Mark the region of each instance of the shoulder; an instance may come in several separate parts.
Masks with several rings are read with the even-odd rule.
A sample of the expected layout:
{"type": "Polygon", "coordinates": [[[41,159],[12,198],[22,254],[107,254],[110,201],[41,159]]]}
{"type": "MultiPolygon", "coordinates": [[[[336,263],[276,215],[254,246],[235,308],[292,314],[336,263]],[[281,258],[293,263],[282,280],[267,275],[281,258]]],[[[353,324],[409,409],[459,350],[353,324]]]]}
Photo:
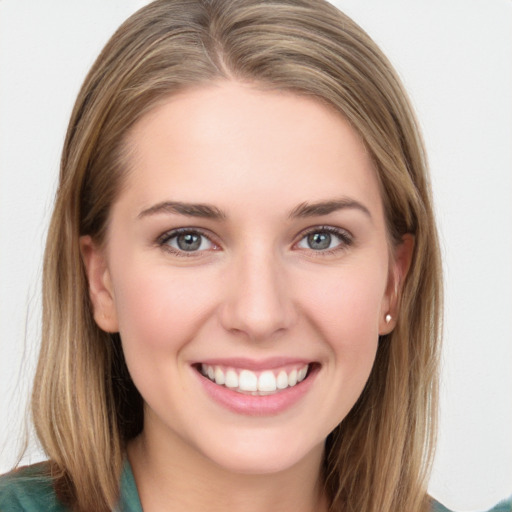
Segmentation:
{"type": "Polygon", "coordinates": [[[50,512],[66,512],[68,509],[63,506],[58,500],[53,487],[47,464],[41,463],[20,468],[4,475],[0,476],[0,512],[37,512],[41,511],[50,512]]]}
{"type": "MultiPolygon", "coordinates": [[[[34,465],[23,467],[4,475],[0,475],[0,512],[70,512],[70,508],[62,504],[57,497],[50,472],[48,463],[40,463],[34,465]]],[[[142,509],[131,467],[126,459],[122,472],[120,486],[120,500],[115,509],[116,512],[142,512],[142,509]]]]}
{"type": "Polygon", "coordinates": [[[432,499],[431,502],[430,512],[452,512],[438,502],[436,500],[432,499]]]}
{"type": "MultiPolygon", "coordinates": [[[[487,512],[512,512],[512,496],[507,499],[502,501],[487,512]]],[[[453,512],[438,502],[433,499],[431,503],[431,508],[430,512],[453,512]]]]}

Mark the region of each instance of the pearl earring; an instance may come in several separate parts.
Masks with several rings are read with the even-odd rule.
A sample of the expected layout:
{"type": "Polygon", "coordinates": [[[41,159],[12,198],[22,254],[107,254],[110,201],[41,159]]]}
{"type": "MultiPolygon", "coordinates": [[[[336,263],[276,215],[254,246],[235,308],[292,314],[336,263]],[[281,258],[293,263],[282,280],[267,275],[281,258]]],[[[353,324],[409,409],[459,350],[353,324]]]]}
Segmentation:
{"type": "Polygon", "coordinates": [[[385,317],[385,321],[388,325],[389,324],[392,318],[392,317],[388,312],[388,315],[387,313],[385,317]]]}

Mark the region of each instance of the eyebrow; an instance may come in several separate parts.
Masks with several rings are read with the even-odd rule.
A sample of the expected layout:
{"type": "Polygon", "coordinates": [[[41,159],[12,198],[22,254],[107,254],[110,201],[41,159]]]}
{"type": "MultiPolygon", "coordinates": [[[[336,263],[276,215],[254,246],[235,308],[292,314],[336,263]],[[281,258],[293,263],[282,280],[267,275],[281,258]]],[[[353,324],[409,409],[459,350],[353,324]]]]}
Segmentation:
{"type": "Polygon", "coordinates": [[[139,219],[147,216],[164,213],[175,213],[191,217],[197,217],[218,220],[224,220],[226,217],[225,213],[216,207],[212,205],[200,203],[189,203],[170,201],[164,201],[142,211],[138,216],[139,219]]]}
{"type": "MultiPolygon", "coordinates": [[[[204,203],[190,203],[171,201],[164,201],[142,211],[138,216],[139,219],[152,215],[165,213],[178,214],[191,217],[205,218],[215,220],[224,220],[228,217],[224,212],[215,206],[204,203]]],[[[312,203],[304,202],[293,209],[289,214],[289,219],[302,218],[327,215],[334,212],[345,209],[356,209],[361,211],[372,219],[371,213],[364,205],[359,202],[349,198],[342,198],[312,203]]]]}
{"type": "Polygon", "coordinates": [[[339,198],[341,199],[336,199],[312,203],[305,202],[300,204],[290,212],[289,218],[303,218],[326,215],[340,210],[349,209],[356,209],[361,211],[368,216],[371,221],[372,217],[368,208],[359,202],[349,198],[339,198]]]}

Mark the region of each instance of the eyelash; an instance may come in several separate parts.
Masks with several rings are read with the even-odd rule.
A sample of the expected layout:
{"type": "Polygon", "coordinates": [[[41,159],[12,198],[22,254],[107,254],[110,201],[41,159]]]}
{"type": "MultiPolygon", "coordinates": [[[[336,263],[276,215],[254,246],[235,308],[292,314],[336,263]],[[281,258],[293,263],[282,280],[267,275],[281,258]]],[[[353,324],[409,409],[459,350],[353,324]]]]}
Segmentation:
{"type": "Polygon", "coordinates": [[[208,240],[214,247],[218,247],[218,244],[213,240],[211,235],[198,228],[177,228],[162,234],[157,240],[157,244],[163,249],[179,257],[197,257],[206,251],[204,250],[193,251],[179,250],[169,245],[169,242],[173,239],[181,235],[198,235],[208,240]]]}
{"type": "MultiPolygon", "coordinates": [[[[298,241],[293,244],[295,246],[309,236],[313,234],[327,234],[336,236],[340,242],[338,245],[330,249],[321,250],[305,249],[319,257],[332,255],[349,248],[353,243],[353,235],[346,230],[330,226],[315,226],[301,233],[298,241]]],[[[177,249],[169,245],[169,242],[181,235],[198,235],[205,238],[214,246],[216,251],[219,246],[213,239],[211,235],[198,228],[178,228],[167,232],[158,237],[157,242],[158,246],[174,255],[181,257],[198,257],[209,249],[190,251],[177,249]]]]}
{"type": "Polygon", "coordinates": [[[338,245],[330,249],[321,250],[307,249],[316,256],[321,257],[333,255],[346,250],[353,244],[354,240],[353,235],[344,229],[338,228],[331,226],[316,226],[307,230],[300,235],[299,243],[310,235],[315,234],[325,234],[325,233],[336,236],[340,242],[338,245]]]}

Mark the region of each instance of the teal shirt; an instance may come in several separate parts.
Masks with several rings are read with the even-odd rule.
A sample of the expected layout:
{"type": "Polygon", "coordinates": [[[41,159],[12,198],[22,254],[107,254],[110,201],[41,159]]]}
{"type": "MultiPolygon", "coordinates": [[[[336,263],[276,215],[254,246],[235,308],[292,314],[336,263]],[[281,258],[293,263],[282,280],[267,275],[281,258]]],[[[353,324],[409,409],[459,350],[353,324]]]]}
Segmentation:
{"type": "MultiPolygon", "coordinates": [[[[60,503],[56,495],[50,478],[42,475],[44,463],[22,468],[0,477],[0,512],[69,512],[69,508],[60,503]]],[[[120,500],[114,512],[142,512],[142,509],[130,464],[126,463],[122,472],[120,486],[120,500]]]]}
{"type": "MultiPolygon", "coordinates": [[[[0,512],[69,512],[69,509],[61,504],[56,497],[50,478],[41,475],[44,463],[26,467],[0,477],[0,512]]],[[[123,469],[120,486],[120,500],[114,512],[143,512],[130,464],[126,463],[123,469]]],[[[501,503],[488,512],[512,512],[512,498],[501,503]]],[[[432,512],[452,512],[437,502],[433,501],[432,512]]]]}
{"type": "MultiPolygon", "coordinates": [[[[489,512],[512,512],[512,495],[508,500],[504,500],[488,511],[489,512]]],[[[432,512],[453,512],[439,503],[434,501],[433,504],[432,512]]]]}

